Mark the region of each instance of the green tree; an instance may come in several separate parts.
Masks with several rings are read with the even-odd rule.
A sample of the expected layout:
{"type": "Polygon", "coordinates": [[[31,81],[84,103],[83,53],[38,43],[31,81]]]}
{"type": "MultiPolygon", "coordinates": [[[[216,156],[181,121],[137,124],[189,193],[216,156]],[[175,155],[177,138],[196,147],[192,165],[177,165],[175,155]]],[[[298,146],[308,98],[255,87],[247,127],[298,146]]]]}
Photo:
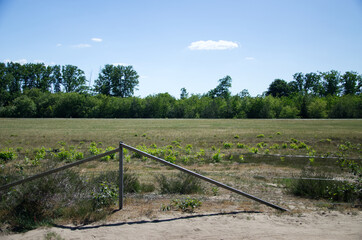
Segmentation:
{"type": "Polygon", "coordinates": [[[226,99],[227,99],[230,97],[231,93],[229,90],[229,89],[231,86],[232,78],[229,76],[225,76],[224,78],[220,79],[219,78],[219,83],[217,87],[209,91],[207,95],[212,98],[220,97],[226,99]]]}
{"type": "Polygon", "coordinates": [[[335,70],[330,70],[332,71],[321,73],[322,78],[322,82],[323,90],[322,95],[325,96],[331,95],[332,96],[338,95],[340,92],[340,87],[341,77],[339,72],[335,70]]]}
{"type": "Polygon", "coordinates": [[[51,78],[53,86],[53,91],[56,93],[61,92],[62,78],[61,66],[59,65],[54,65],[52,69],[52,78],[51,78]]]}
{"type": "Polygon", "coordinates": [[[351,71],[347,71],[342,77],[342,83],[344,96],[349,94],[353,95],[361,92],[361,89],[362,75],[358,75],[358,73],[351,71]]]}
{"type": "Polygon", "coordinates": [[[85,77],[84,75],[84,71],[80,69],[76,66],[70,65],[64,65],[66,66],[62,66],[62,72],[61,70],[62,75],[62,79],[61,83],[64,88],[65,93],[76,92],[81,92],[86,90],[87,88],[85,85],[86,81],[87,82],[85,77]]]}
{"type": "Polygon", "coordinates": [[[36,105],[32,99],[25,95],[22,95],[14,100],[13,102],[14,108],[15,106],[14,117],[23,117],[25,118],[30,117],[34,117],[36,114],[36,105]]]}
{"type": "Polygon", "coordinates": [[[290,93],[290,89],[287,82],[285,80],[279,79],[275,79],[269,86],[267,93],[267,95],[272,95],[273,97],[277,97],[288,96],[290,93]]]}
{"type": "Polygon", "coordinates": [[[132,66],[116,66],[107,64],[101,71],[98,78],[95,82],[94,88],[95,92],[107,95],[123,97],[123,98],[133,96],[135,88],[139,83],[139,76],[132,66]]]}
{"type": "Polygon", "coordinates": [[[52,67],[50,66],[45,66],[44,63],[29,63],[22,66],[23,70],[22,72],[23,84],[23,90],[35,88],[37,88],[44,92],[46,91],[50,91],[52,83],[52,77],[51,79],[52,71],[52,67]]]}
{"type": "Polygon", "coordinates": [[[187,88],[181,88],[180,100],[181,99],[187,99],[189,94],[188,93],[186,89],[187,88]]]}

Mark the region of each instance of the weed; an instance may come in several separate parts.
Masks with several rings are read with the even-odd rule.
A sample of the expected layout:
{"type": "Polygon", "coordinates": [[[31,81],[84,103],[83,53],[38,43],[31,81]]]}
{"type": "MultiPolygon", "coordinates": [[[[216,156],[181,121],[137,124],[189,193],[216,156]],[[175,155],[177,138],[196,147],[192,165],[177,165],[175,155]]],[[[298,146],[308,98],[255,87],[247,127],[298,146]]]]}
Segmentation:
{"type": "Polygon", "coordinates": [[[195,177],[185,173],[180,173],[176,175],[172,175],[171,177],[167,177],[164,175],[156,176],[156,180],[158,183],[160,187],[160,192],[163,194],[177,193],[182,194],[186,194],[199,193],[203,192],[203,189],[201,184],[201,180],[195,177]]]}
{"type": "Polygon", "coordinates": [[[290,148],[294,149],[298,149],[298,145],[294,143],[291,143],[290,146],[290,148]]]}
{"type": "Polygon", "coordinates": [[[214,161],[215,162],[220,162],[222,160],[223,154],[220,154],[220,149],[218,149],[218,150],[212,157],[212,158],[214,161]]]}
{"type": "Polygon", "coordinates": [[[10,149],[0,152],[0,160],[4,161],[5,162],[12,161],[10,160],[15,160],[17,157],[17,155],[12,148],[8,148],[10,149]]]}
{"type": "Polygon", "coordinates": [[[180,210],[183,212],[193,212],[195,208],[200,207],[202,204],[203,203],[199,200],[195,198],[189,198],[188,196],[188,198],[180,200],[181,199],[176,199],[172,200],[171,205],[175,207],[175,208],[180,210]]]}
{"type": "Polygon", "coordinates": [[[233,144],[231,143],[224,143],[223,145],[224,149],[228,149],[232,148],[233,144]]]}
{"type": "Polygon", "coordinates": [[[254,147],[252,147],[249,151],[252,153],[257,154],[259,151],[259,149],[254,147]]]}
{"type": "Polygon", "coordinates": [[[280,145],[276,143],[271,146],[270,145],[270,149],[280,149],[280,145]]]}
{"type": "Polygon", "coordinates": [[[239,139],[239,135],[234,135],[235,140],[236,139],[239,139]]]}
{"type": "Polygon", "coordinates": [[[257,135],[257,138],[264,138],[266,136],[264,134],[261,134],[257,135]]]}
{"type": "Polygon", "coordinates": [[[212,187],[212,192],[214,196],[217,196],[219,193],[219,188],[217,187],[212,187]]]}
{"type": "Polygon", "coordinates": [[[110,206],[117,200],[118,196],[118,191],[115,186],[109,185],[109,183],[105,181],[101,183],[100,184],[100,188],[98,192],[93,192],[91,193],[92,197],[93,207],[95,209],[97,209],[110,206]]]}

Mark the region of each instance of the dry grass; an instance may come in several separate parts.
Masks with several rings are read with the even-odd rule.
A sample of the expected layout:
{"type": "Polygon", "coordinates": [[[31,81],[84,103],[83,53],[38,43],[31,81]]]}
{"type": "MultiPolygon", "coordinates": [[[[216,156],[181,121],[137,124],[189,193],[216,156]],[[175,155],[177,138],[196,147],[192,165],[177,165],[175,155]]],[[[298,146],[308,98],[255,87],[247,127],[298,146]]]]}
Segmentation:
{"type": "MultiPolygon", "coordinates": [[[[104,147],[109,146],[117,147],[119,140],[133,146],[156,144],[159,148],[168,145],[177,140],[183,148],[188,144],[192,144],[194,153],[202,148],[211,156],[215,151],[210,147],[221,148],[224,155],[231,154],[236,158],[240,155],[249,152],[245,149],[236,149],[236,143],[242,143],[252,146],[260,142],[265,142],[269,147],[274,144],[289,143],[291,138],[297,139],[313,147],[317,152],[324,153],[336,151],[337,146],[348,141],[355,145],[362,143],[362,120],[214,120],[194,119],[190,120],[166,119],[0,119],[0,149],[23,147],[23,152],[44,146],[48,148],[59,148],[58,142],[62,141],[69,145],[77,146],[83,141],[86,148],[90,142],[102,142],[104,147]],[[233,143],[233,148],[226,150],[222,147],[225,142],[233,143]],[[264,138],[256,138],[260,134],[264,134],[264,138]],[[331,139],[322,143],[323,139],[331,139]]],[[[287,159],[283,162],[277,157],[261,157],[245,156],[245,163],[224,160],[220,163],[196,163],[186,167],[199,172],[211,178],[225,183],[251,194],[290,209],[294,212],[308,211],[329,205],[324,201],[314,201],[297,198],[288,194],[278,178],[298,176],[304,167],[308,164],[308,160],[292,159],[287,159]]],[[[124,210],[116,213],[109,217],[124,220],[146,217],[151,219],[157,216],[161,209],[162,204],[168,204],[173,198],[180,198],[180,195],[158,195],[157,191],[151,194],[127,194],[124,210]]],[[[252,201],[220,189],[217,196],[213,195],[211,184],[205,184],[206,193],[196,196],[203,201],[203,206],[195,211],[216,212],[239,210],[252,211],[275,211],[252,201]]],[[[131,173],[136,173],[141,183],[155,183],[155,176],[162,174],[169,176],[177,171],[150,160],[133,159],[125,164],[131,173]]],[[[117,160],[107,162],[92,162],[80,166],[74,169],[84,174],[118,170],[117,160]]],[[[325,170],[337,168],[330,162],[326,161],[317,163],[325,170]]],[[[279,150],[284,154],[295,154],[294,149],[279,150]]],[[[350,153],[355,157],[360,157],[360,150],[350,153]]],[[[338,176],[343,176],[339,171],[332,173],[338,176]]],[[[22,161],[24,154],[19,156],[18,161],[22,161]]],[[[16,162],[7,165],[14,166],[16,162]]]]}

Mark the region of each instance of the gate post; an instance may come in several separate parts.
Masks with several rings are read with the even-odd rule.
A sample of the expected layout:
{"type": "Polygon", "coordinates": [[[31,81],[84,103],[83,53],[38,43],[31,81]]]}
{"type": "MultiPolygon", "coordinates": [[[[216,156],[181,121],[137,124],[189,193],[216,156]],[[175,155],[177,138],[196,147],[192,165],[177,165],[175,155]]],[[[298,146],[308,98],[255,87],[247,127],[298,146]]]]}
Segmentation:
{"type": "Polygon", "coordinates": [[[120,211],[123,207],[123,194],[124,190],[123,175],[123,142],[120,142],[119,145],[119,209],[120,211]]]}

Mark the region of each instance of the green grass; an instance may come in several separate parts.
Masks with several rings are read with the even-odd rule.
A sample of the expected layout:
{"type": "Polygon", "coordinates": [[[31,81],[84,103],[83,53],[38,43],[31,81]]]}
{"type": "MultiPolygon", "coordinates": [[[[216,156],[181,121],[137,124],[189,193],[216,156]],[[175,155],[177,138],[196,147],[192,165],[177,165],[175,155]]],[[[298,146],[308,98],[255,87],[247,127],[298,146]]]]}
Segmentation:
{"type": "Polygon", "coordinates": [[[166,143],[170,143],[177,138],[181,144],[191,144],[195,147],[201,147],[205,145],[214,145],[221,140],[233,142],[237,141],[260,142],[255,136],[262,133],[266,136],[275,135],[270,141],[288,141],[292,138],[299,139],[306,143],[330,138],[332,141],[347,140],[360,143],[362,139],[362,120],[229,120],[189,119],[178,120],[174,119],[0,119],[0,147],[41,147],[45,145],[53,148],[59,140],[71,144],[77,144],[81,142],[102,142],[106,145],[117,145],[119,141],[134,145],[139,145],[143,143],[147,145],[154,144],[162,146],[166,143]],[[149,139],[142,137],[143,133],[147,135],[149,139]],[[274,133],[281,132],[281,136],[274,133]],[[239,139],[233,138],[237,134],[239,139]]]}
{"type": "MultiPolygon", "coordinates": [[[[256,171],[264,168],[281,170],[285,172],[299,172],[307,167],[315,169],[318,173],[345,176],[335,159],[321,158],[320,156],[336,156],[340,154],[360,159],[362,136],[362,120],[255,120],[153,119],[0,119],[0,152],[10,151],[18,156],[13,159],[0,159],[0,181],[1,185],[23,177],[44,171],[66,163],[68,159],[61,159],[58,154],[62,152],[77,153],[84,153],[84,157],[91,156],[90,147],[92,143],[99,151],[117,147],[120,141],[162,158],[176,163],[201,172],[205,169],[206,175],[222,182],[250,187],[249,191],[260,191],[258,183],[249,180],[250,176],[239,175],[245,166],[256,171]],[[276,155],[305,155],[310,157],[300,158],[276,155]],[[261,139],[256,137],[262,134],[267,137],[261,139]],[[257,150],[258,154],[251,153],[252,150],[257,150]],[[309,159],[315,159],[312,163],[309,159]]],[[[130,169],[130,173],[125,175],[125,192],[139,193],[154,192],[198,193],[202,191],[202,187],[191,183],[198,181],[181,177],[168,168],[145,158],[134,156],[132,152],[124,151],[125,167],[130,169]],[[193,186],[191,192],[187,188],[193,186]],[[155,181],[155,175],[160,177],[155,181]],[[157,189],[154,183],[158,184],[157,189]]],[[[118,166],[117,156],[106,161],[97,161],[78,166],[72,169],[75,173],[81,173],[89,177],[87,185],[78,184],[88,189],[88,197],[96,196],[102,201],[101,195],[90,195],[92,191],[103,193],[97,187],[88,188],[103,183],[118,183],[116,170],[118,166]],[[98,172],[105,173],[96,178],[98,172]],[[89,178],[94,172],[95,176],[89,178]]],[[[80,200],[81,204],[75,204],[67,208],[53,207],[60,212],[38,210],[49,215],[38,215],[36,219],[51,222],[59,216],[84,223],[102,219],[108,212],[93,212],[90,200],[80,200]]],[[[14,215],[10,220],[27,230],[34,227],[34,213],[30,212],[26,217],[14,215]]],[[[35,195],[32,202],[26,203],[30,206],[39,205],[35,195]]],[[[298,189],[304,190],[304,186],[296,185],[298,189]]],[[[22,204],[14,202],[14,208],[22,204]]],[[[75,198],[68,195],[65,200],[75,198]]],[[[355,160],[360,164],[362,160],[355,160]]],[[[313,186],[307,182],[306,186],[313,186]]],[[[324,191],[322,186],[320,192],[324,191]]]]}

